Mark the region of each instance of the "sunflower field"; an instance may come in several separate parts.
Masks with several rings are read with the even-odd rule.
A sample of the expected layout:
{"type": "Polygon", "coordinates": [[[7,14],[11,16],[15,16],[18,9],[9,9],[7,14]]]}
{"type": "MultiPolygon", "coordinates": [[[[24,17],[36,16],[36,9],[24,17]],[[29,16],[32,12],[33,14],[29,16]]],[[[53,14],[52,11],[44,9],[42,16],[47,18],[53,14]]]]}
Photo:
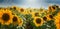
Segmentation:
{"type": "Polygon", "coordinates": [[[5,8],[1,7],[0,8],[0,29],[60,29],[60,7],[57,5],[51,5],[53,6],[49,6],[48,9],[40,8],[41,9],[35,8],[23,8],[14,6],[5,8]]]}

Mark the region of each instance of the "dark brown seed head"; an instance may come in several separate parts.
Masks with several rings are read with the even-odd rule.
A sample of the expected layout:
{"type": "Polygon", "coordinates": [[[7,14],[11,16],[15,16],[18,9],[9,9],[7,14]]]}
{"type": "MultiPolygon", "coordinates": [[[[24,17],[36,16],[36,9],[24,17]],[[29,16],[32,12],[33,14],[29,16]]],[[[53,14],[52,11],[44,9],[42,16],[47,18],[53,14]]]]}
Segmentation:
{"type": "Polygon", "coordinates": [[[54,8],[56,7],[52,6],[53,9],[56,9],[54,8]]]}
{"type": "Polygon", "coordinates": [[[39,24],[41,23],[41,19],[40,18],[36,18],[36,23],[39,24]]]}
{"type": "Polygon", "coordinates": [[[14,7],[12,8],[16,10],[16,7],[14,7]]]}
{"type": "Polygon", "coordinates": [[[17,17],[14,16],[13,18],[13,22],[16,22],[17,21],[17,17]]]}
{"type": "Polygon", "coordinates": [[[47,19],[47,17],[43,17],[43,20],[46,21],[47,19]]]}
{"type": "Polygon", "coordinates": [[[48,16],[52,19],[53,19],[53,16],[51,15],[48,16]]]}
{"type": "Polygon", "coordinates": [[[22,12],[24,12],[24,9],[22,8],[19,10],[22,12]]]}
{"type": "Polygon", "coordinates": [[[6,13],[5,12],[2,16],[2,18],[4,21],[8,21],[10,18],[10,16],[6,13]]]}

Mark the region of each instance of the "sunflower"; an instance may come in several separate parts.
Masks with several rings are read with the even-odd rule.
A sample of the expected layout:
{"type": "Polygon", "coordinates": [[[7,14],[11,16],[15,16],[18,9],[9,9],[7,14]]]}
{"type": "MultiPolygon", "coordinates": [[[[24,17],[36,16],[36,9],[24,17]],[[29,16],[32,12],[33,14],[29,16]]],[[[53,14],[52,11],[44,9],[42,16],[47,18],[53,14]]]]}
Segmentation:
{"type": "Polygon", "coordinates": [[[43,17],[43,20],[46,21],[47,21],[47,17],[43,17]]]}
{"type": "Polygon", "coordinates": [[[21,7],[20,12],[24,12],[24,9],[22,8],[21,7]]]}
{"type": "Polygon", "coordinates": [[[53,17],[55,18],[55,23],[57,27],[57,29],[60,29],[59,26],[60,28],[60,12],[58,12],[57,16],[53,17]]]}
{"type": "Polygon", "coordinates": [[[33,10],[29,10],[30,13],[34,11],[33,10]]]}
{"type": "Polygon", "coordinates": [[[22,19],[15,15],[14,15],[12,19],[12,23],[15,25],[20,25],[20,27],[23,23],[22,19]]]}
{"type": "Polygon", "coordinates": [[[14,6],[10,7],[13,8],[15,10],[19,10],[21,8],[14,6]]]}
{"type": "Polygon", "coordinates": [[[16,10],[16,6],[12,6],[12,8],[16,10]]]}
{"type": "Polygon", "coordinates": [[[38,12],[33,12],[29,14],[32,14],[33,19],[35,17],[39,17],[40,13],[38,12]]]}
{"type": "Polygon", "coordinates": [[[9,25],[11,22],[13,15],[12,17],[12,12],[9,10],[0,10],[0,16],[1,24],[5,25],[3,24],[9,25]]]}
{"type": "Polygon", "coordinates": [[[33,23],[34,23],[36,27],[42,26],[43,22],[43,19],[39,17],[35,17],[33,21],[33,23]]]}
{"type": "Polygon", "coordinates": [[[21,13],[25,14],[25,9],[24,8],[20,8],[18,11],[21,13]]]}

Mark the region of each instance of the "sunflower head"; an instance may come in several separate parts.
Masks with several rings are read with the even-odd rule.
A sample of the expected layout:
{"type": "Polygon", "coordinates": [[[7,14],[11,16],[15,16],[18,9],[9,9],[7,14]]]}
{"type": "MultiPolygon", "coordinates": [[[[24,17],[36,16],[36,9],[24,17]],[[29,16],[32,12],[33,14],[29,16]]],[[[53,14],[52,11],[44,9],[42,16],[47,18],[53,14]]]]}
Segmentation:
{"type": "Polygon", "coordinates": [[[9,10],[1,10],[0,12],[0,16],[1,24],[4,24],[9,25],[11,22],[13,15],[12,17],[12,12],[9,10]]]}
{"type": "Polygon", "coordinates": [[[43,20],[46,21],[47,21],[47,17],[43,17],[43,20]]]}
{"type": "Polygon", "coordinates": [[[12,6],[12,8],[16,10],[16,6],[12,6]]]}
{"type": "Polygon", "coordinates": [[[13,15],[12,21],[14,25],[17,21],[18,24],[18,20],[19,18],[15,15],[13,15]]]}
{"type": "Polygon", "coordinates": [[[31,12],[32,12],[32,10],[28,10],[31,12]]]}
{"type": "Polygon", "coordinates": [[[42,26],[43,22],[43,19],[39,17],[35,17],[33,21],[33,23],[34,23],[36,27],[42,26]]]}
{"type": "Polygon", "coordinates": [[[21,7],[20,12],[24,12],[24,9],[22,8],[21,7]]]}
{"type": "Polygon", "coordinates": [[[13,7],[13,9],[16,9],[16,7],[13,7]]]}
{"type": "Polygon", "coordinates": [[[12,19],[13,24],[16,25],[22,25],[23,23],[23,22],[18,16],[14,15],[12,19]]]}
{"type": "Polygon", "coordinates": [[[54,10],[55,10],[55,6],[50,7],[54,10]]]}
{"type": "Polygon", "coordinates": [[[53,19],[53,15],[49,15],[50,18],[53,19]]]}
{"type": "Polygon", "coordinates": [[[14,16],[13,18],[13,22],[17,22],[18,20],[18,18],[14,16]]]}
{"type": "Polygon", "coordinates": [[[41,23],[41,19],[39,18],[37,18],[36,21],[37,24],[40,24],[41,23]]]}
{"type": "Polygon", "coordinates": [[[33,18],[35,17],[39,17],[40,13],[39,15],[39,12],[33,12],[31,13],[33,18]]]}

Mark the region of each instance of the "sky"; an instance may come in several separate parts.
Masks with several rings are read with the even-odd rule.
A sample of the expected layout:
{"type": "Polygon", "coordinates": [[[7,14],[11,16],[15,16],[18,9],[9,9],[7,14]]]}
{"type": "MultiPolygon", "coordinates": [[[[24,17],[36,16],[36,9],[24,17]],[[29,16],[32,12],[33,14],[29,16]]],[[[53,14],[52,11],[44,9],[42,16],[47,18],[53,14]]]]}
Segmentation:
{"type": "Polygon", "coordinates": [[[0,7],[4,7],[11,6],[17,6],[27,8],[31,7],[32,8],[38,8],[43,7],[44,8],[48,8],[49,5],[56,4],[60,5],[60,0],[0,0],[0,7]]]}

